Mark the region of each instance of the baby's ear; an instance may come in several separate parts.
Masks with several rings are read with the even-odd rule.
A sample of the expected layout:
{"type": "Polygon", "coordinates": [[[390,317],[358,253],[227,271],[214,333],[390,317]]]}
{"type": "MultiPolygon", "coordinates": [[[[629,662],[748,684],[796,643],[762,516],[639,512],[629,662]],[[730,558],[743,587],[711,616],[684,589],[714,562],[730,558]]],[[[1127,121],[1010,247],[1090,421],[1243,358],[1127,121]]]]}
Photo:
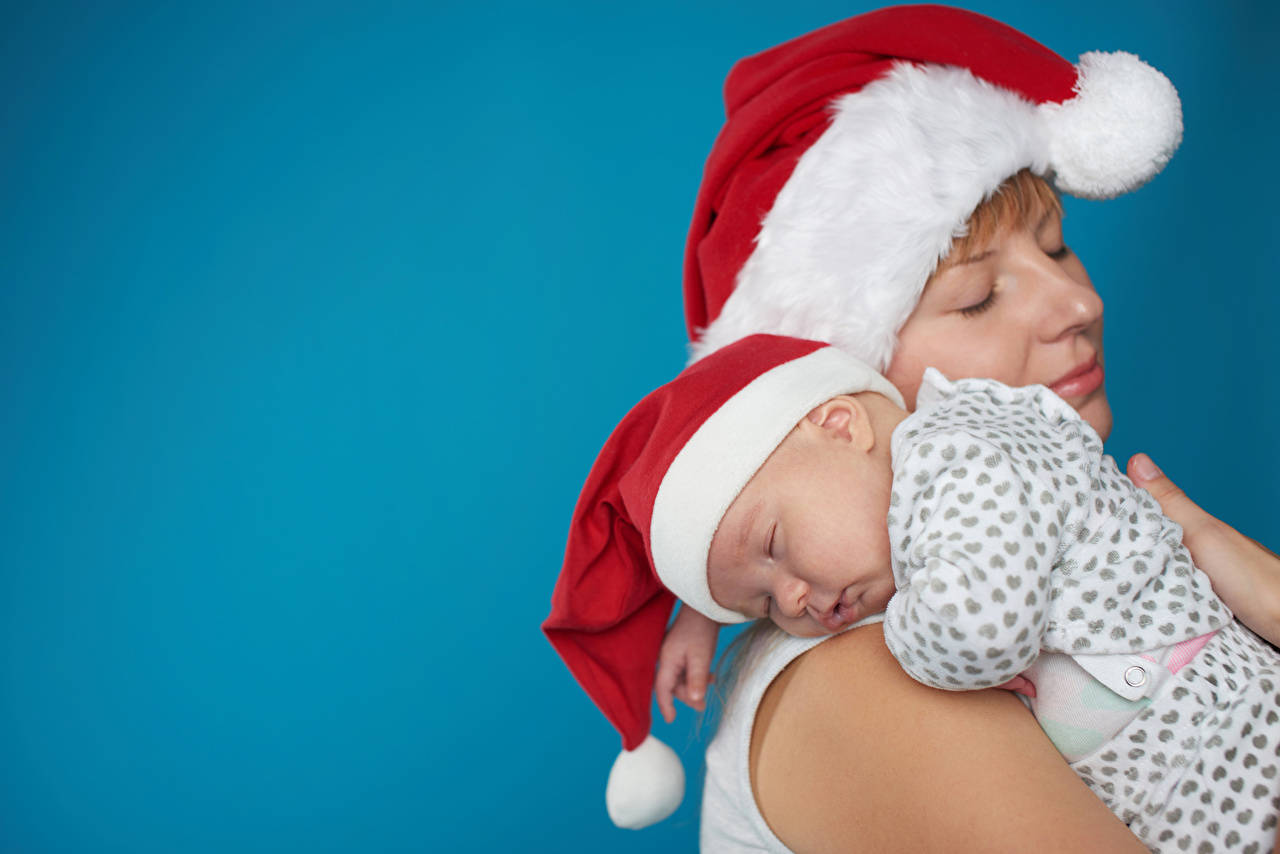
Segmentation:
{"type": "Polygon", "coordinates": [[[811,410],[806,417],[808,421],[820,428],[826,433],[845,442],[853,443],[865,449],[874,444],[874,436],[868,417],[867,411],[856,397],[849,395],[841,395],[827,401],[811,410]]]}

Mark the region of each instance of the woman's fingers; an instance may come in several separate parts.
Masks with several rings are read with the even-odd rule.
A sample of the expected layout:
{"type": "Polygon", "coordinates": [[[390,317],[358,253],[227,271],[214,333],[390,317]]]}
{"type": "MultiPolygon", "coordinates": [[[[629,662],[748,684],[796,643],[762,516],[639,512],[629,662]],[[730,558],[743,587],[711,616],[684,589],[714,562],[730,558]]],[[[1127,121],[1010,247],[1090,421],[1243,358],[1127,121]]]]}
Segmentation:
{"type": "Polygon", "coordinates": [[[1178,488],[1145,453],[1139,453],[1130,458],[1127,468],[1128,476],[1139,486],[1150,492],[1160,505],[1164,513],[1184,529],[1184,540],[1193,538],[1206,524],[1216,521],[1178,488]]]}
{"type": "Polygon", "coordinates": [[[1160,504],[1164,513],[1183,528],[1183,541],[1198,568],[1208,575],[1214,590],[1240,621],[1273,644],[1280,644],[1280,558],[1268,549],[1205,512],[1172,483],[1144,453],[1131,458],[1127,468],[1130,478],[1139,486],[1147,489],[1160,504]]]}

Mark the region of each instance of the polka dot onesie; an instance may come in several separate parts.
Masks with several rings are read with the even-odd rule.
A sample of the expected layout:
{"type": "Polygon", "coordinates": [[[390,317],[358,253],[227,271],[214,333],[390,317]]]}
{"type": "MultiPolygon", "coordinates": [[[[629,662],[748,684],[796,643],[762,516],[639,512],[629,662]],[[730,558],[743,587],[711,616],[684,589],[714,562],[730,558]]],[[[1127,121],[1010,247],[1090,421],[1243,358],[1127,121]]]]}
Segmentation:
{"type": "Polygon", "coordinates": [[[949,381],[930,368],[917,396],[917,410],[900,424],[892,436],[894,479],[888,522],[897,592],[886,609],[885,643],[907,672],[922,683],[953,691],[996,686],[1029,669],[1039,696],[1028,704],[1079,775],[1153,851],[1272,851],[1280,805],[1280,654],[1234,621],[1181,543],[1181,529],[1104,454],[1099,436],[1063,401],[1042,385],[1016,389],[988,380],[949,381]]]}

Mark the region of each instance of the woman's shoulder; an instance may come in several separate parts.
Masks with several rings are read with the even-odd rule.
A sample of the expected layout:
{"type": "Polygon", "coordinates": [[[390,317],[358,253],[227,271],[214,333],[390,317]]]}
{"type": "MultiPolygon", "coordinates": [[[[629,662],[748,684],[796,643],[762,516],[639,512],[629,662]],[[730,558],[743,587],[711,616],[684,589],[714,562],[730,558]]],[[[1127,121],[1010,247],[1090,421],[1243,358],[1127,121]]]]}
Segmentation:
{"type": "Polygon", "coordinates": [[[833,753],[858,753],[863,767],[874,756],[899,763],[932,735],[979,711],[983,723],[991,719],[1035,722],[1012,694],[981,692],[947,692],[930,689],[907,676],[885,646],[881,625],[871,625],[832,637],[797,657],[767,688],[760,703],[752,733],[751,762],[753,777],[762,779],[757,791],[765,800],[770,796],[770,779],[785,779],[808,769],[804,763],[824,760],[833,753]],[[822,732],[833,736],[826,744],[818,745],[822,732]]]}
{"type": "Polygon", "coordinates": [[[1076,778],[1020,702],[1006,691],[943,692],[920,685],[904,674],[885,647],[879,626],[866,626],[827,640],[796,659],[770,684],[759,706],[750,745],[751,785],[762,815],[776,834],[794,850],[824,850],[856,833],[862,850],[969,850],[956,840],[970,839],[975,850],[1023,850],[1029,833],[1042,834],[1047,822],[1056,828],[1066,851],[1083,844],[1107,851],[1142,850],[1133,837],[1076,778]]]}
{"type": "Polygon", "coordinates": [[[995,703],[982,692],[948,692],[931,689],[911,679],[901,668],[884,643],[882,624],[872,624],[829,638],[796,658],[782,675],[766,690],[757,719],[757,729],[768,730],[765,711],[800,716],[810,720],[855,718],[869,722],[897,723],[899,719],[893,711],[898,704],[910,704],[918,720],[928,720],[926,716],[935,712],[950,716],[971,705],[996,714],[1031,720],[1029,713],[1010,693],[993,694],[995,703]]]}

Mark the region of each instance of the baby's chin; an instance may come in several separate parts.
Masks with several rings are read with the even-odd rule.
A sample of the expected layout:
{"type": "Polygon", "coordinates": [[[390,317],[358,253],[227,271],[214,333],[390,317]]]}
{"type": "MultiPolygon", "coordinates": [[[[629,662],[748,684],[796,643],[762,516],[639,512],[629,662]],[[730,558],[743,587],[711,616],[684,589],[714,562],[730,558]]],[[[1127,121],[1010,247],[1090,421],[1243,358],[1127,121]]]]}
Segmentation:
{"type": "Polygon", "coordinates": [[[830,630],[807,619],[801,619],[793,621],[789,620],[782,621],[771,619],[770,622],[786,634],[799,638],[813,638],[822,637],[837,633],[848,626],[844,626],[835,630],[830,630]]]}

